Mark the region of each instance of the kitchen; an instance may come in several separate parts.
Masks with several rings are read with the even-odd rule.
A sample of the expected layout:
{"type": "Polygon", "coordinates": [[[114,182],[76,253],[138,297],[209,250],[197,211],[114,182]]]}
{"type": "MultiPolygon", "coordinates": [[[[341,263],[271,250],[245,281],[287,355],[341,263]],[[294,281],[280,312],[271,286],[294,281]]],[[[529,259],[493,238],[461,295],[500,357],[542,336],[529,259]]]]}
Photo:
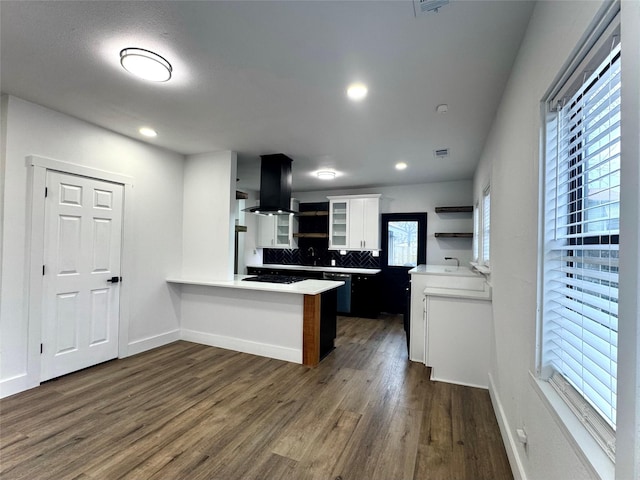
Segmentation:
{"type": "MultiPolygon", "coordinates": [[[[2,395],[10,395],[39,385],[40,331],[29,319],[35,309],[25,300],[30,280],[42,274],[42,263],[32,257],[31,238],[36,228],[27,212],[34,200],[30,192],[33,180],[24,160],[33,157],[68,163],[103,172],[113,172],[133,179],[125,190],[125,241],[123,246],[121,348],[119,356],[126,357],[168,344],[180,339],[180,320],[184,306],[180,291],[165,282],[174,275],[203,274],[222,278],[233,274],[233,235],[236,201],[231,195],[245,183],[253,184],[248,201],[257,202],[257,154],[284,152],[294,158],[293,170],[299,172],[292,195],[302,204],[328,201],[326,196],[380,194],[381,213],[428,212],[427,264],[446,265],[445,257],[457,257],[465,266],[473,258],[470,239],[435,237],[436,232],[470,232],[475,228],[470,218],[436,214],[436,207],[474,205],[481,199],[486,185],[491,184],[491,252],[493,323],[491,331],[491,370],[496,382],[489,390],[500,401],[496,410],[514,466],[522,478],[594,477],[592,468],[533,386],[529,373],[533,366],[535,335],[535,260],[524,253],[536,251],[538,194],[536,160],[539,149],[537,119],[541,95],[595,17],[601,3],[542,2],[533,7],[534,14],[515,29],[526,33],[522,42],[514,42],[512,60],[497,65],[497,69],[511,74],[508,85],[495,93],[496,106],[486,118],[487,132],[476,137],[477,151],[462,179],[418,177],[412,165],[405,171],[416,183],[403,183],[394,168],[396,150],[384,147],[357,127],[353,133],[360,144],[370,144],[381,153],[358,161],[355,166],[363,174],[384,162],[387,176],[398,181],[384,185],[351,183],[347,174],[330,183],[319,183],[295,152],[290,139],[311,131],[323,138],[323,125],[335,119],[363,119],[367,113],[386,118],[382,130],[404,117],[415,118],[405,97],[406,116],[392,103],[379,110],[371,103],[337,105],[333,110],[318,104],[311,119],[293,121],[301,130],[284,138],[278,147],[265,147],[266,140],[256,140],[253,157],[233,160],[234,138],[224,145],[180,153],[164,144],[172,129],[172,123],[155,125],[161,134],[155,144],[131,137],[149,107],[115,126],[105,126],[105,118],[85,103],[84,84],[101,84],[103,94],[115,105],[148,93],[165,96],[159,87],[133,84],[123,75],[110,78],[118,93],[111,92],[100,78],[75,73],[61,79],[69,86],[56,92],[55,102],[20,90],[19,83],[35,83],[34,92],[47,92],[47,76],[70,65],[64,62],[47,70],[30,61],[15,71],[14,51],[4,37],[11,31],[13,44],[28,43],[28,32],[44,34],[40,47],[56,45],[56,32],[70,32],[83,23],[72,11],[60,18],[50,11],[51,31],[39,29],[37,15],[24,11],[13,30],[7,23],[12,2],[3,2],[2,183],[2,377],[2,395]],[[519,442],[516,430],[524,428],[528,434],[528,446],[519,442]],[[205,164],[209,174],[203,180],[197,167],[205,164]],[[229,235],[220,235],[220,225],[228,225],[229,235]],[[200,231],[202,242],[198,243],[191,232],[200,231]],[[574,18],[572,25],[562,24],[562,18],[574,18]]],[[[438,137],[465,126],[450,124],[458,95],[419,106],[421,110],[434,112],[431,121],[438,137]],[[435,108],[442,103],[450,104],[450,116],[436,116],[435,108]]],[[[185,65],[173,57],[176,82],[162,107],[177,112],[196,102],[178,88],[185,65]]],[[[257,139],[260,131],[243,123],[238,116],[248,107],[221,102],[214,111],[229,112],[229,129],[257,139]]],[[[292,104],[308,105],[296,86],[274,74],[265,78],[265,92],[295,92],[292,104]]],[[[255,236],[241,235],[244,266],[263,263],[255,236]]],[[[241,82],[258,118],[272,100],[252,94],[256,75],[246,75],[241,82]]],[[[623,36],[640,31],[638,16],[630,2],[623,2],[623,36]]],[[[190,126],[194,136],[206,140],[212,132],[202,115],[190,126]]],[[[252,33],[220,27],[212,44],[224,44],[224,35],[234,38],[252,33]]],[[[626,355],[621,363],[626,385],[633,385],[633,361],[626,355]]],[[[408,93],[414,99],[436,84],[417,82],[408,93]]],[[[616,463],[629,466],[627,445],[637,445],[630,434],[616,463]]],[[[476,64],[471,73],[446,72],[449,80],[478,75],[482,68],[476,64]]],[[[637,72],[638,54],[629,49],[630,72],[637,72]]],[[[246,217],[247,232],[257,230],[257,216],[246,217]]],[[[624,396],[621,410],[628,413],[636,401],[624,396]]],[[[448,13],[444,6],[437,17],[444,30],[448,13]]],[[[382,45],[378,50],[399,61],[399,56],[382,45]]],[[[434,148],[447,147],[435,141],[425,150],[430,158],[434,148]]],[[[321,165],[339,169],[334,159],[324,158],[321,165]]],[[[251,38],[253,47],[267,45],[263,38],[251,38]]],[[[456,29],[462,37],[471,22],[456,29]]],[[[99,11],[92,18],[108,17],[108,11],[99,11]]],[[[314,92],[326,104],[331,96],[314,92]]],[[[633,105],[637,105],[637,92],[629,94],[633,105]]],[[[271,119],[276,126],[283,118],[275,114],[271,119]]],[[[462,152],[451,148],[452,161],[462,152]]],[[[618,426],[625,432],[633,420],[618,426]]],[[[313,85],[311,71],[303,79],[313,85]]],[[[484,6],[473,12],[479,20],[484,6]]],[[[634,209],[622,213],[637,218],[634,209]]],[[[60,54],[53,54],[48,60],[60,60],[60,54]]],[[[254,57],[269,58],[261,50],[254,57]]],[[[620,334],[624,342],[635,336],[620,334]]],[[[317,68],[326,71],[320,57],[317,68]]],[[[263,27],[255,30],[269,37],[263,27]]],[[[623,305],[632,315],[638,311],[623,305]]],[[[384,21],[375,31],[384,31],[384,21]]],[[[636,45],[634,36],[626,44],[636,45]]],[[[410,64],[403,71],[414,72],[410,64]]]]}

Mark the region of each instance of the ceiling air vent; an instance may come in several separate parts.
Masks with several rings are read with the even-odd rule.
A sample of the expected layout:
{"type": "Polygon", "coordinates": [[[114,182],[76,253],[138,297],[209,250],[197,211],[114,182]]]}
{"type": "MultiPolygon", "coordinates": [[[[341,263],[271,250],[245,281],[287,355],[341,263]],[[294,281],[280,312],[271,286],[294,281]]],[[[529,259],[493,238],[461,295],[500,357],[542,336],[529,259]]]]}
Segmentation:
{"type": "Polygon", "coordinates": [[[424,15],[430,13],[428,12],[433,12],[437,13],[440,8],[445,5],[449,3],[449,0],[414,0],[414,12],[416,17],[420,15],[424,15]]]}
{"type": "Polygon", "coordinates": [[[445,148],[441,149],[438,149],[434,150],[434,154],[435,158],[441,159],[449,157],[449,148],[445,148]]]}

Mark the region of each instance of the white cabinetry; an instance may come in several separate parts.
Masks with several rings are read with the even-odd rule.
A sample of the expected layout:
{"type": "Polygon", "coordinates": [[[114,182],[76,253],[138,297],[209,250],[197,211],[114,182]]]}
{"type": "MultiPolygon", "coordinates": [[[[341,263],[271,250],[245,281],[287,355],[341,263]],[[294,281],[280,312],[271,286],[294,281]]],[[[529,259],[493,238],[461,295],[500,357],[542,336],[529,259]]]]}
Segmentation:
{"type": "Polygon", "coordinates": [[[329,237],[329,249],[334,250],[380,250],[380,194],[374,195],[334,196],[327,197],[330,202],[329,237]]]}
{"type": "MultiPolygon", "coordinates": [[[[274,216],[260,215],[258,221],[258,226],[257,247],[268,248],[297,248],[297,242],[293,235],[297,230],[297,218],[292,215],[272,215],[274,216]]],[[[291,209],[297,211],[298,207],[298,202],[292,199],[291,204],[291,209]]]]}
{"type": "Polygon", "coordinates": [[[441,381],[483,388],[488,388],[488,379],[492,318],[491,289],[484,277],[464,267],[454,267],[434,265],[420,265],[409,272],[411,276],[410,359],[431,366],[431,380],[441,381]]]}

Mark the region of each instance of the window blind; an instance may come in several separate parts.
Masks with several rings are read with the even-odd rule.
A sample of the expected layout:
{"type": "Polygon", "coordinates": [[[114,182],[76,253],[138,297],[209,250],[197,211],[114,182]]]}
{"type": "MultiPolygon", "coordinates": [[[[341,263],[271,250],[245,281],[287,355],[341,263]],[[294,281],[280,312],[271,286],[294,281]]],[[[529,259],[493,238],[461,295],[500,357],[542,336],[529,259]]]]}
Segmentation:
{"type": "Polygon", "coordinates": [[[488,188],[483,192],[482,211],[482,262],[486,265],[488,265],[490,260],[490,188],[488,188]]]}
{"type": "Polygon", "coordinates": [[[480,233],[479,208],[478,204],[475,204],[473,212],[473,225],[474,223],[473,232],[473,236],[472,251],[473,261],[477,262],[479,258],[479,239],[480,233]]]}
{"type": "Polygon", "coordinates": [[[557,112],[551,115],[547,124],[545,176],[543,286],[543,329],[542,362],[543,375],[547,376],[612,459],[615,451],[613,431],[616,425],[618,300],[618,265],[620,182],[620,44],[613,43],[606,57],[594,71],[584,75],[579,89],[569,98],[562,101],[557,112]]]}

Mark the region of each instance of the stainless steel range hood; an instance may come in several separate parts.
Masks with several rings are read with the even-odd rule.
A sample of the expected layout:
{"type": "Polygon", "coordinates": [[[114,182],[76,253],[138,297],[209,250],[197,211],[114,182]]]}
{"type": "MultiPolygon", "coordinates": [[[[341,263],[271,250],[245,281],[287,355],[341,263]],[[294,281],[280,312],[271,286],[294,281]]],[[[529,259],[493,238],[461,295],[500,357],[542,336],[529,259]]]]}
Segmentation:
{"type": "Polygon", "coordinates": [[[259,201],[259,206],[243,209],[252,213],[266,215],[287,215],[299,213],[291,210],[291,198],[292,176],[291,169],[292,159],[281,153],[261,156],[261,173],[259,201]]]}

